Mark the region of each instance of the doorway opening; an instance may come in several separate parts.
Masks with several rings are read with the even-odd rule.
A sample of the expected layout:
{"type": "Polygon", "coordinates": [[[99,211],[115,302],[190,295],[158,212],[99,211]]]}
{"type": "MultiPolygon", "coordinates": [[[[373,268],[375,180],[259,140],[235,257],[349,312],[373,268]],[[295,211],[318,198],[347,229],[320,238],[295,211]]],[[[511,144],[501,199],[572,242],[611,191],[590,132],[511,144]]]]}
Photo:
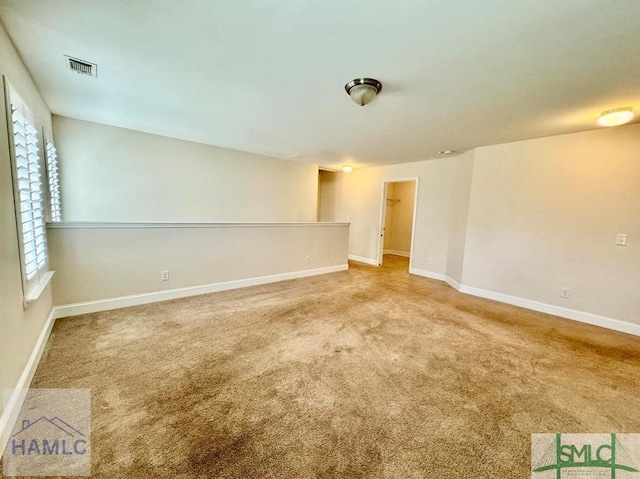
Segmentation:
{"type": "Polygon", "coordinates": [[[318,174],[317,222],[333,222],[337,221],[339,217],[338,210],[340,200],[339,193],[338,174],[334,171],[319,169],[318,174]]]}
{"type": "Polygon", "coordinates": [[[391,267],[411,270],[418,191],[418,177],[393,180],[385,180],[383,184],[380,225],[378,264],[391,267]]]}

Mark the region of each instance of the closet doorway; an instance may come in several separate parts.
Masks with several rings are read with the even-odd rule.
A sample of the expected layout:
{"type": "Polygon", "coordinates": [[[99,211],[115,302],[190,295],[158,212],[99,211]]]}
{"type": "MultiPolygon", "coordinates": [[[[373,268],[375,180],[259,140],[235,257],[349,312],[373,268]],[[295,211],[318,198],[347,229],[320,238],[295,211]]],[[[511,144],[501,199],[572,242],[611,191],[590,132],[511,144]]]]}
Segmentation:
{"type": "Polygon", "coordinates": [[[379,243],[379,254],[378,261],[379,265],[385,265],[411,270],[411,256],[413,245],[418,188],[418,178],[406,178],[408,179],[386,180],[383,183],[379,243]]]}

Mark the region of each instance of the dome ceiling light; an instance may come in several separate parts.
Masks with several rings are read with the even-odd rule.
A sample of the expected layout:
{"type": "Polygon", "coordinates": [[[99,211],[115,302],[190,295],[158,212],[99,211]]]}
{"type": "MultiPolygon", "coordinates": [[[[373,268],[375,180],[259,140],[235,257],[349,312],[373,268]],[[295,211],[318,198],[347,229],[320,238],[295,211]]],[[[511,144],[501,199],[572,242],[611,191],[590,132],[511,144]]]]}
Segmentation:
{"type": "Polygon", "coordinates": [[[370,78],[358,78],[349,82],[345,85],[345,89],[354,102],[361,106],[365,105],[372,101],[381,90],[382,84],[377,80],[370,78]]]}
{"type": "Polygon", "coordinates": [[[609,127],[618,126],[629,122],[634,117],[633,108],[631,107],[624,107],[608,110],[603,112],[598,119],[598,125],[605,127],[609,127]]]}

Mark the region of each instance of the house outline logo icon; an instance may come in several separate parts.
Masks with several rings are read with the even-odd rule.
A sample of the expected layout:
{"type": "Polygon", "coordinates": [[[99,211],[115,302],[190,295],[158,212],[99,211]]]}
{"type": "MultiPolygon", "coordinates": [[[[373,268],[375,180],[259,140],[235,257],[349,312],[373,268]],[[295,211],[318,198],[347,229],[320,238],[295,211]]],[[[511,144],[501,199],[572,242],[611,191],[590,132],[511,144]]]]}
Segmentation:
{"type": "Polygon", "coordinates": [[[42,416],[33,421],[27,420],[22,420],[22,428],[11,436],[10,453],[15,456],[20,455],[24,456],[41,455],[60,455],[65,456],[86,454],[88,441],[82,432],[57,416],[50,419],[42,416]],[[34,428],[41,429],[35,435],[28,434],[36,431],[34,428]],[[45,438],[42,430],[48,431],[45,438]]]}
{"type": "Polygon", "coordinates": [[[92,454],[91,409],[91,390],[84,388],[31,388],[3,390],[4,407],[16,398],[23,398],[21,410],[11,430],[4,438],[6,446],[2,452],[0,477],[44,476],[53,477],[59,476],[66,477],[91,476],[92,454]]]}

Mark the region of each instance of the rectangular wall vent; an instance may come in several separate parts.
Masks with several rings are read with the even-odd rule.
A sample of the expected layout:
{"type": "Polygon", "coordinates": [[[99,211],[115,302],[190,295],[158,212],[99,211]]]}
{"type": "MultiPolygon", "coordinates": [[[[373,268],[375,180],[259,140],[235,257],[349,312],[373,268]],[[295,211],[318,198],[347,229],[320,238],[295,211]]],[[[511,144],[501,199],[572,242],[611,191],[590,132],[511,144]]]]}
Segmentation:
{"type": "Polygon", "coordinates": [[[97,64],[75,58],[65,55],[65,60],[69,69],[77,73],[94,77],[97,77],[97,64]]]}

